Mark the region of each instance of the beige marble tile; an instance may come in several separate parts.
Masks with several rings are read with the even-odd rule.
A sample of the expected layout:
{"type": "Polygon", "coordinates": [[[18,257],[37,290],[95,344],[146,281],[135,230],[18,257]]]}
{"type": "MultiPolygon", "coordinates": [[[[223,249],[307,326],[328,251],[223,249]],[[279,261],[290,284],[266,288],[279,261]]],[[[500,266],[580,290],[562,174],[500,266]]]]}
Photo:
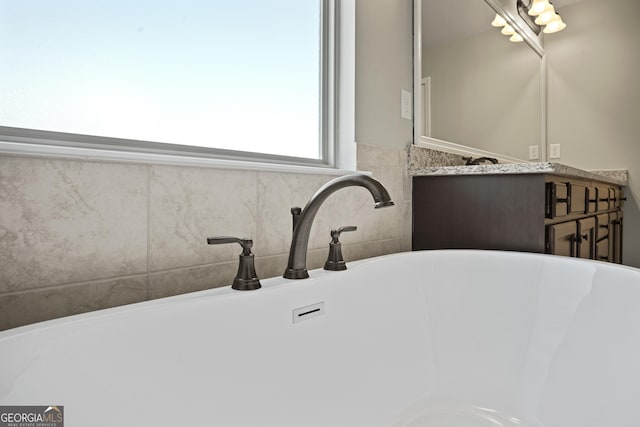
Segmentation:
{"type": "Polygon", "coordinates": [[[339,239],[344,243],[376,240],[380,234],[379,221],[383,211],[395,208],[374,209],[374,199],[367,190],[361,187],[350,187],[341,189],[329,197],[318,213],[311,230],[309,249],[326,249],[331,240],[330,231],[343,226],[355,226],[359,228],[354,232],[344,232],[339,239]]]}
{"type": "Polygon", "coordinates": [[[412,249],[412,202],[407,200],[404,204],[404,217],[403,232],[401,236],[402,240],[402,247],[401,251],[411,251],[412,249]]]}
{"type": "Polygon", "coordinates": [[[138,302],[146,300],[147,291],[147,275],[138,275],[115,279],[37,289],[22,292],[0,295],[0,330],[6,329],[61,317],[138,302]]]}
{"type": "Polygon", "coordinates": [[[381,167],[385,166],[394,167],[403,166],[405,161],[406,151],[393,148],[357,143],[357,166],[359,170],[370,170],[374,167],[381,167]]]}
{"type": "Polygon", "coordinates": [[[403,239],[397,238],[399,239],[391,239],[359,243],[345,246],[342,251],[347,262],[355,260],[365,259],[404,251],[403,239]]]}
{"type": "Polygon", "coordinates": [[[0,156],[0,293],[127,275],[146,272],[147,214],[147,170],[146,166],[0,156]]]}
{"type": "MultiPolygon", "coordinates": [[[[292,231],[292,217],[289,209],[296,206],[304,208],[311,197],[321,186],[335,177],[324,175],[303,175],[284,173],[259,172],[258,177],[258,209],[259,215],[257,219],[259,240],[255,241],[255,252],[257,256],[264,256],[288,253],[290,247],[292,231]]],[[[331,201],[327,200],[320,210],[316,218],[316,222],[326,216],[331,209],[330,205],[325,205],[331,201]]],[[[337,195],[333,194],[330,199],[337,195]]]]}
{"type": "Polygon", "coordinates": [[[257,274],[261,280],[274,277],[281,277],[286,269],[288,258],[288,254],[279,254],[277,255],[273,255],[256,258],[255,262],[257,274]]]}
{"type": "MultiPolygon", "coordinates": [[[[402,211],[402,203],[396,207],[374,210],[374,202],[368,191],[360,187],[348,187],[339,190],[329,196],[323,204],[316,216],[312,227],[308,246],[310,250],[328,248],[331,230],[343,226],[354,225],[358,227],[358,231],[342,233],[341,241],[345,243],[379,240],[391,235],[398,238],[403,218],[402,211]]],[[[260,173],[258,180],[259,208],[258,228],[260,239],[256,243],[255,251],[258,256],[264,256],[288,253],[291,240],[291,222],[290,207],[295,206],[304,207],[316,190],[334,177],[321,176],[268,173],[260,173]]],[[[379,178],[392,194],[402,194],[402,179],[403,167],[382,167],[379,178]]]]}
{"type": "Polygon", "coordinates": [[[379,232],[376,234],[374,239],[367,240],[378,240],[402,237],[405,226],[405,213],[406,205],[403,200],[404,189],[403,186],[404,183],[403,178],[404,169],[400,167],[387,167],[374,171],[374,177],[385,185],[395,203],[395,207],[386,208],[377,210],[374,219],[374,223],[372,226],[377,228],[379,232]]]}
{"type": "Polygon", "coordinates": [[[408,173],[408,169],[405,168],[403,171],[403,197],[405,201],[411,201],[413,196],[412,191],[413,177],[408,173]]]}
{"type": "Polygon", "coordinates": [[[257,239],[257,172],[188,167],[153,166],[151,170],[149,211],[149,271],[154,271],[235,260],[241,251],[240,246],[235,244],[217,246],[207,245],[206,237],[220,236],[252,237],[258,249],[260,243],[257,239]]]}
{"type": "MultiPolygon", "coordinates": [[[[348,244],[343,244],[342,249],[344,258],[347,263],[357,260],[383,255],[405,251],[405,247],[403,240],[399,238],[394,239],[352,243],[348,244]]],[[[266,279],[270,277],[281,277],[286,266],[287,259],[287,255],[277,255],[260,258],[256,260],[256,267],[261,279],[266,279]]],[[[324,267],[328,254],[328,248],[310,249],[307,254],[307,269],[312,270],[324,267]]]]}
{"type": "Polygon", "coordinates": [[[157,272],[149,274],[149,286],[148,299],[154,299],[203,290],[217,287],[231,285],[236,274],[238,266],[238,262],[227,262],[223,263],[191,267],[179,269],[157,272]]]}

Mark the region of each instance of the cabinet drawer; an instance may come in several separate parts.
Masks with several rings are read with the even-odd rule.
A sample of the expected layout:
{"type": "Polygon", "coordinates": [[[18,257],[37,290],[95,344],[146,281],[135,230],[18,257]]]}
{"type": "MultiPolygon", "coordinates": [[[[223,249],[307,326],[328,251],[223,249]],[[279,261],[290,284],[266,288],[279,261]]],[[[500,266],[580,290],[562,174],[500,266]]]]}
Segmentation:
{"type": "Polygon", "coordinates": [[[601,214],[596,217],[597,226],[596,239],[599,240],[608,236],[609,234],[609,225],[610,223],[609,214],[601,214]]]}
{"type": "Polygon", "coordinates": [[[547,248],[549,254],[559,255],[575,257],[577,254],[577,223],[573,221],[551,225],[547,227],[547,248]]]}
{"type": "Polygon", "coordinates": [[[597,188],[593,187],[586,187],[586,213],[595,213],[598,209],[598,203],[597,188]]]}
{"type": "Polygon", "coordinates": [[[597,211],[605,211],[609,209],[609,187],[604,185],[596,185],[597,201],[597,211]]]}
{"type": "Polygon", "coordinates": [[[588,206],[587,187],[583,185],[575,184],[567,184],[569,192],[569,200],[568,202],[570,213],[575,214],[582,214],[588,212],[588,206]]]}
{"type": "Polygon", "coordinates": [[[605,261],[610,261],[609,257],[609,253],[610,243],[608,238],[604,238],[596,243],[596,260],[605,261]]]}
{"type": "Polygon", "coordinates": [[[622,207],[622,203],[624,199],[624,194],[622,189],[620,188],[610,188],[609,191],[609,208],[612,209],[618,209],[622,207]]]}
{"type": "Polygon", "coordinates": [[[554,218],[568,215],[570,200],[569,191],[570,183],[546,182],[546,205],[545,214],[547,218],[554,218]]]}

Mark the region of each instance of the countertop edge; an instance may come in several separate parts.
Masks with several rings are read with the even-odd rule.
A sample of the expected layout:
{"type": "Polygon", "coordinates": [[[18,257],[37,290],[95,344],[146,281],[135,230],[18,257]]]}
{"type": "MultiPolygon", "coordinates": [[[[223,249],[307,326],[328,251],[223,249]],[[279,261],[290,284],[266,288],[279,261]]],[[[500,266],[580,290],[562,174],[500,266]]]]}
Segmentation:
{"type": "Polygon", "coordinates": [[[540,162],[535,163],[494,164],[488,165],[456,166],[431,167],[419,168],[410,168],[408,172],[410,176],[435,176],[458,175],[496,175],[501,174],[505,175],[514,174],[552,174],[575,178],[584,178],[624,186],[628,183],[628,170],[595,170],[589,171],[571,167],[560,163],[540,162]]]}

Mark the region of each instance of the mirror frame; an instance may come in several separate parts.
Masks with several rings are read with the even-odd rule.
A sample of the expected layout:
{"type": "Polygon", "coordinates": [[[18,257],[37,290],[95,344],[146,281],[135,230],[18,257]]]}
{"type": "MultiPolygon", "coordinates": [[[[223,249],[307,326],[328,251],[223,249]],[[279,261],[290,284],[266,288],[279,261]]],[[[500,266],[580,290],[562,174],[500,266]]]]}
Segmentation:
{"type": "MultiPolygon", "coordinates": [[[[502,163],[516,163],[528,162],[532,160],[519,159],[478,149],[472,147],[423,136],[422,131],[423,126],[422,113],[421,87],[422,73],[422,0],[413,0],[413,76],[413,108],[414,112],[413,117],[414,127],[413,144],[433,149],[461,155],[479,157],[494,157],[502,163]]],[[[547,162],[547,144],[546,127],[547,115],[546,106],[547,102],[546,85],[546,57],[541,40],[520,18],[516,19],[517,13],[516,7],[511,10],[506,10],[503,6],[505,0],[485,0],[488,6],[492,8],[498,14],[504,17],[507,22],[515,28],[518,28],[525,41],[529,46],[540,58],[540,104],[539,108],[540,114],[540,126],[539,159],[533,162],[547,162]]]]}

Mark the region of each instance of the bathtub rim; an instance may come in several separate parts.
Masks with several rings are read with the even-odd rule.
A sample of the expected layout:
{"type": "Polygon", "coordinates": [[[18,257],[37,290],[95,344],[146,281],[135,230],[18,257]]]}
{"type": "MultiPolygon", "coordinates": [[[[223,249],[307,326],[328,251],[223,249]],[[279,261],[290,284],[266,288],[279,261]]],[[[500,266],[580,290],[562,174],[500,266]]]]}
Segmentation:
{"type": "MultiPolygon", "coordinates": [[[[288,279],[278,276],[261,280],[262,288],[255,291],[239,291],[231,288],[231,284],[223,286],[132,303],[65,316],[20,326],[0,331],[0,342],[22,335],[40,332],[62,325],[85,322],[101,318],[115,316],[124,313],[155,308],[162,305],[209,297],[226,298],[256,298],[265,293],[277,291],[282,291],[283,287],[296,284],[304,286],[323,281],[332,276],[343,274],[345,271],[328,271],[321,268],[309,270],[310,278],[303,280],[288,279]]],[[[408,251],[377,256],[348,262],[348,271],[357,271],[368,264],[380,262],[381,260],[410,257],[419,257],[425,254],[448,254],[465,255],[482,254],[492,256],[499,256],[546,260],[555,264],[577,265],[588,266],[608,270],[625,270],[636,273],[640,276],[640,268],[602,261],[537,253],[510,251],[475,249],[436,249],[432,250],[408,251]]]]}

